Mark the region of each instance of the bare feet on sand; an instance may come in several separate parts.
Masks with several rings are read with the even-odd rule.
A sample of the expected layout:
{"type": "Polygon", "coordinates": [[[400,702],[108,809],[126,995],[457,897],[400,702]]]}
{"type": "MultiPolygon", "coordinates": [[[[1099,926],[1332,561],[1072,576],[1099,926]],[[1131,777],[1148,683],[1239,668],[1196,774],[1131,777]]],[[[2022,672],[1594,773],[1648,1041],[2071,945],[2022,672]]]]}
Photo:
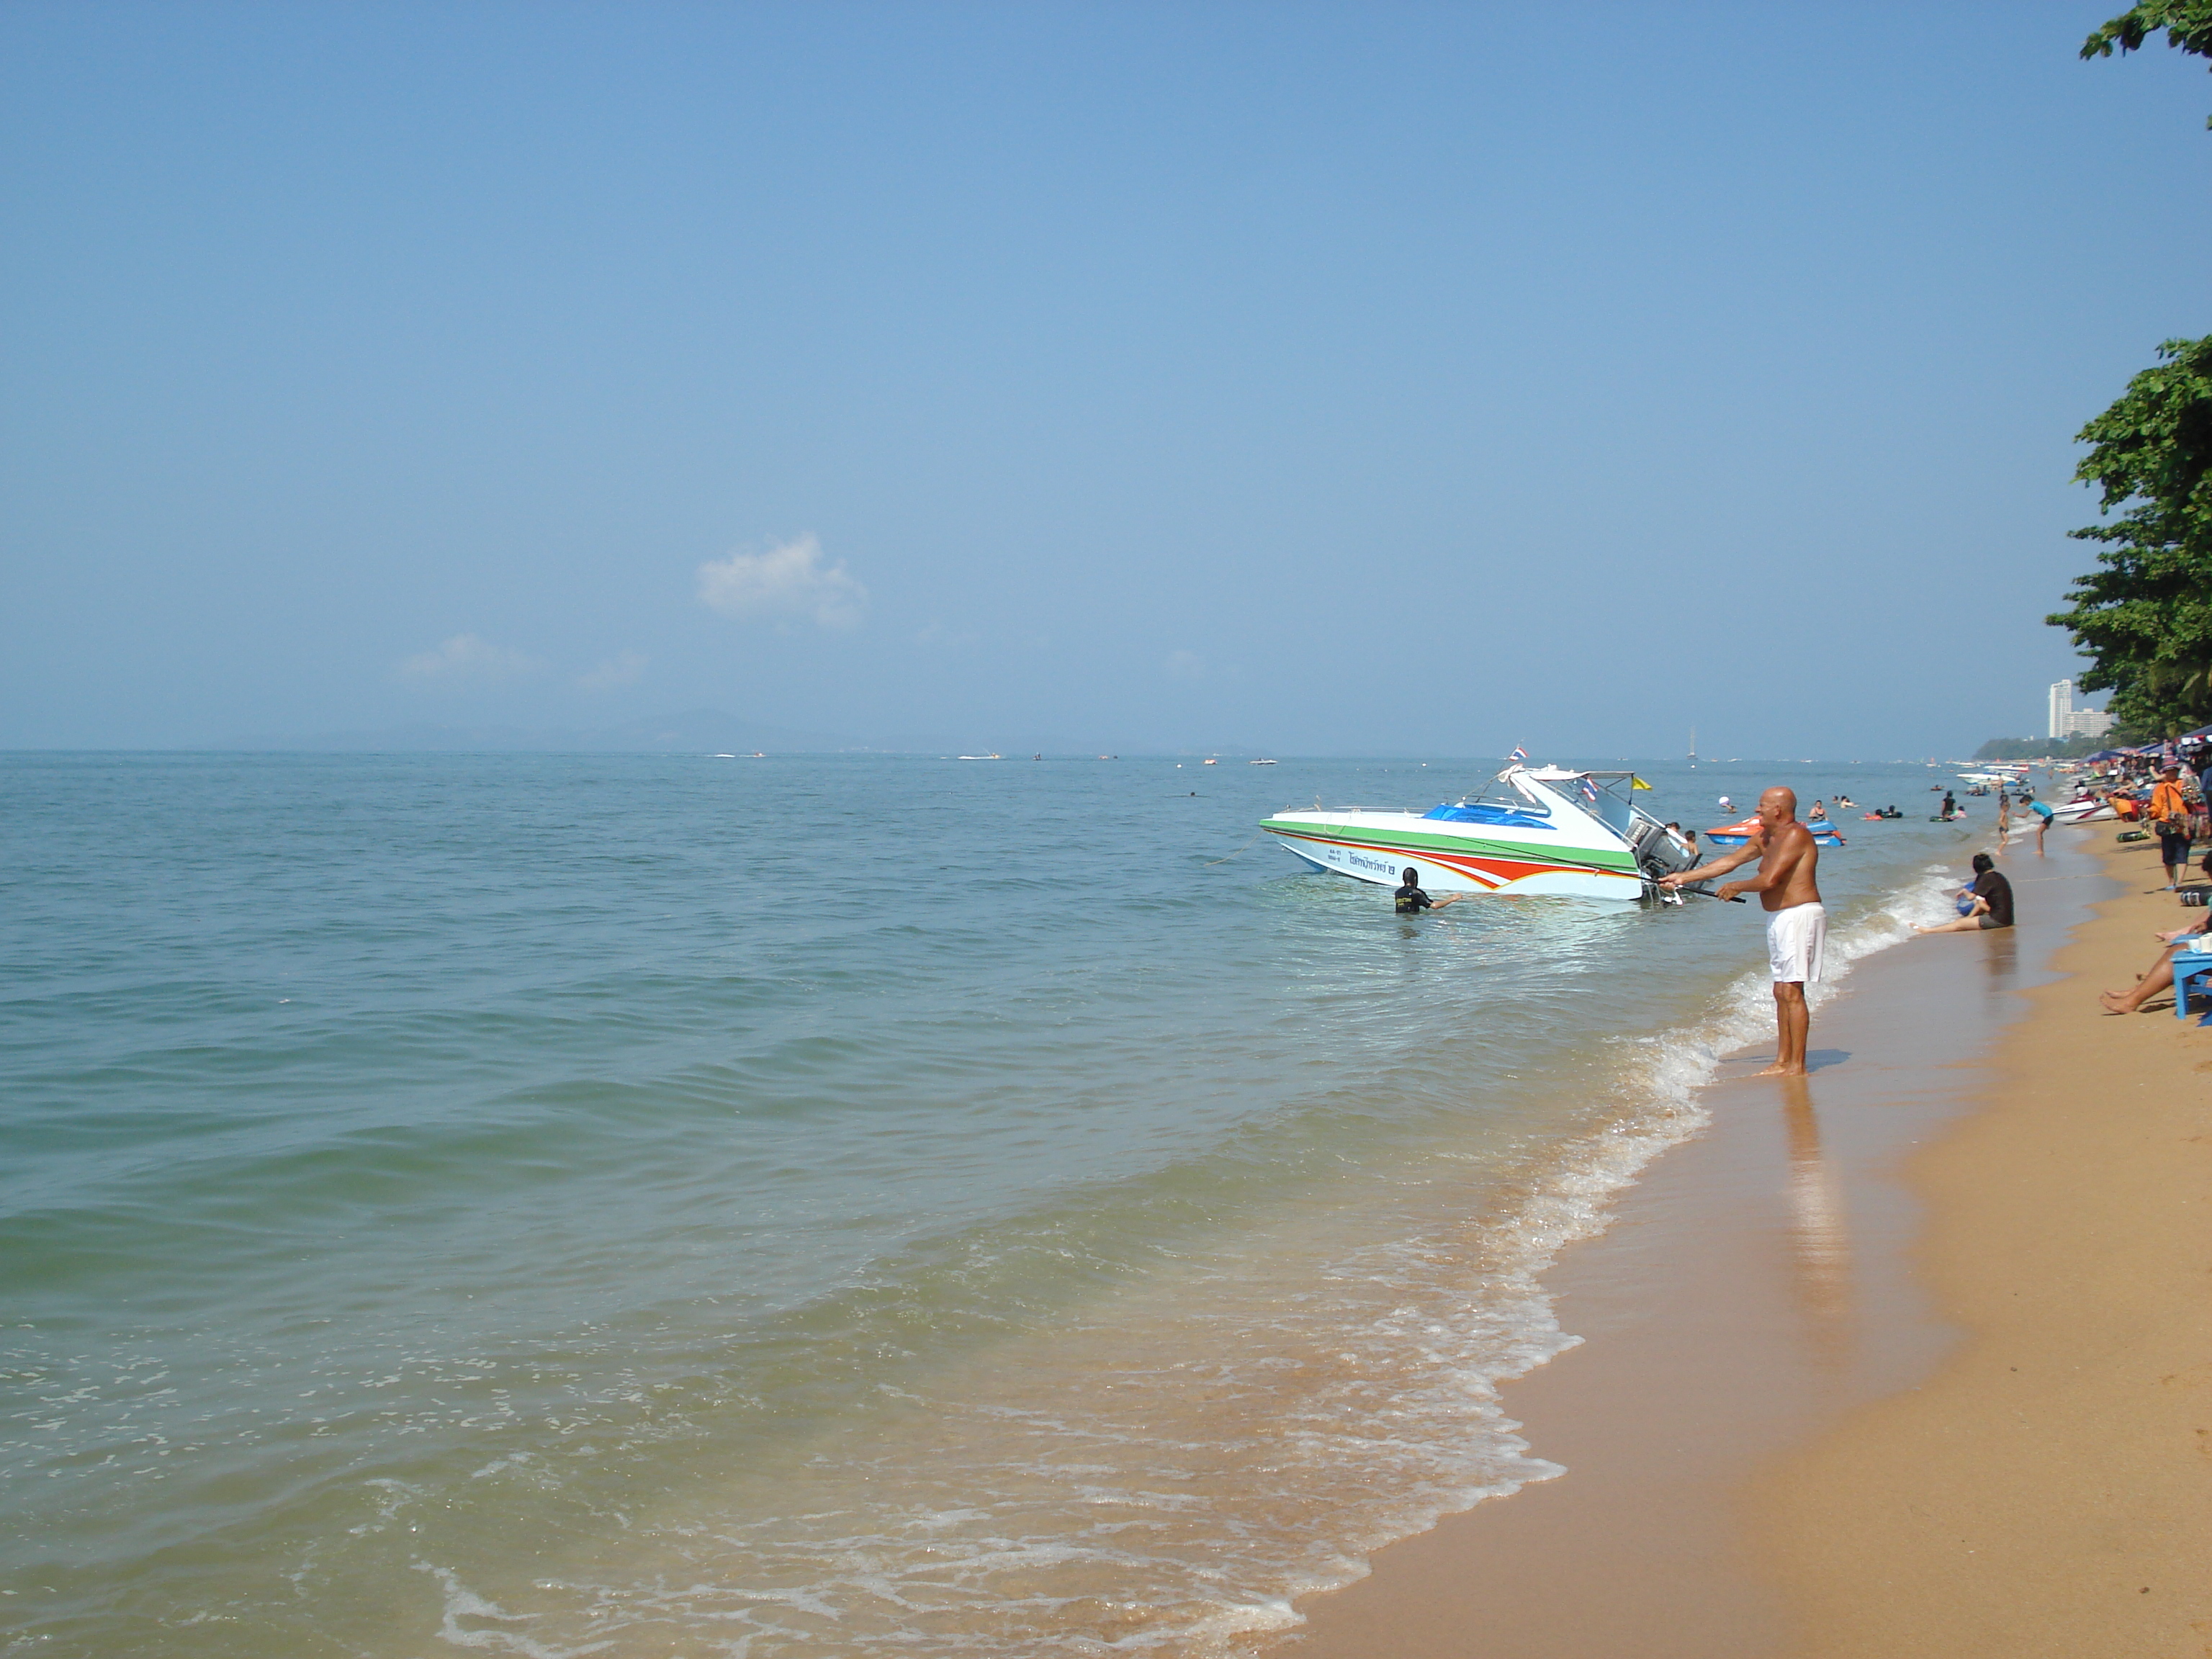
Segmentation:
{"type": "Polygon", "coordinates": [[[1787,1066],[1778,1062],[1753,1074],[1756,1076],[1808,1076],[1808,1069],[1805,1065],[1787,1066]]]}
{"type": "Polygon", "coordinates": [[[2100,994],[2100,1000],[2106,1012],[2112,1014],[2126,1014],[2136,1012],[2131,1006],[2128,994],[2111,991],[2106,991],[2100,994]]]}

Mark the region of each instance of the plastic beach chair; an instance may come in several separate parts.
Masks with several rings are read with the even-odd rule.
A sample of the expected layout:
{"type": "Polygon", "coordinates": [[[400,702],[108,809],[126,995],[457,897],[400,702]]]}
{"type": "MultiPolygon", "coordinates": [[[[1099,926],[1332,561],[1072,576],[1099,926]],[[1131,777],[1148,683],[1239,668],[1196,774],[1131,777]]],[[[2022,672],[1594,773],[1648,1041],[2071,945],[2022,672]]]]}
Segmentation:
{"type": "MultiPolygon", "coordinates": [[[[2191,950],[2177,952],[2172,959],[2172,978],[2177,1017],[2186,1018],[2189,1010],[2189,988],[2191,983],[2212,977],[2212,951],[2191,950]]],[[[2212,987],[2207,987],[2206,994],[2212,996],[2212,987]]]]}

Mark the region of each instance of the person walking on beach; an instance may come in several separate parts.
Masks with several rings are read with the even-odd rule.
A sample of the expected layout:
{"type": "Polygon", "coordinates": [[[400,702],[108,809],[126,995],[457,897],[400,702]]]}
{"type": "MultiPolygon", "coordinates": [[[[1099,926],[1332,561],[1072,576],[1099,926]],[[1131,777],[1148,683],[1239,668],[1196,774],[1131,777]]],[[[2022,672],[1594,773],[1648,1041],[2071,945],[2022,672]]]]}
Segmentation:
{"type": "Polygon", "coordinates": [[[1450,894],[1440,900],[1431,900],[1419,885],[1419,872],[1415,867],[1407,866],[1403,872],[1403,884],[1394,892],[1395,911],[1401,915],[1419,915],[1422,910],[1444,908],[1468,896],[1463,894],[1450,894]]]}
{"type": "Polygon", "coordinates": [[[2152,793],[2147,812],[2160,839],[2161,857],[2169,890],[2178,890],[2179,870],[2186,865],[2191,842],[2191,812],[2179,781],[2179,767],[2170,764],[2163,769],[2161,780],[2152,793]]]}
{"type": "Polygon", "coordinates": [[[1723,900],[1756,891],[1766,912],[1770,963],[1778,1024],[1778,1059],[1761,1075],[1804,1076],[1810,1014],[1805,998],[1806,985],[1820,978],[1826,918],[1816,880],[1818,850],[1810,831],[1796,818],[1796,799],[1792,790],[1778,785],[1760,795],[1757,828],[1742,846],[1698,870],[1675,872],[1662,878],[1658,885],[1671,888],[1711,878],[1758,857],[1760,872],[1752,879],[1724,884],[1715,894],[1723,900]]]}

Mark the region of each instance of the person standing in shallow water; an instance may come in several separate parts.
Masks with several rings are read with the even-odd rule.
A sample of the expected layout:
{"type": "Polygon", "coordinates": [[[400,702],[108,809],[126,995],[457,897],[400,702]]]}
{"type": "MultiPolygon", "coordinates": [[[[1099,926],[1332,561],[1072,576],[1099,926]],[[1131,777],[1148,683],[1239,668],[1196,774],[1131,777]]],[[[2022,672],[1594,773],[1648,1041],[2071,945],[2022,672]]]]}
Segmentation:
{"type": "Polygon", "coordinates": [[[1403,884],[1394,893],[1395,910],[1399,915],[1418,915],[1423,910],[1444,908],[1467,896],[1463,894],[1449,895],[1440,900],[1431,900],[1419,885],[1419,872],[1415,867],[1408,866],[1403,870],[1403,884]]]}
{"type": "Polygon", "coordinates": [[[1759,828],[1741,848],[1697,870],[1674,872],[1658,883],[1668,889],[1711,878],[1757,857],[1761,860],[1758,877],[1722,885],[1716,896],[1725,899],[1756,891],[1766,912],[1770,964],[1778,1025],[1778,1059],[1761,1075],[1805,1075],[1809,1020],[1805,987],[1821,977],[1826,917],[1816,882],[1818,851],[1810,831],[1796,819],[1795,792],[1778,785],[1762,793],[1758,814],[1759,828]]]}

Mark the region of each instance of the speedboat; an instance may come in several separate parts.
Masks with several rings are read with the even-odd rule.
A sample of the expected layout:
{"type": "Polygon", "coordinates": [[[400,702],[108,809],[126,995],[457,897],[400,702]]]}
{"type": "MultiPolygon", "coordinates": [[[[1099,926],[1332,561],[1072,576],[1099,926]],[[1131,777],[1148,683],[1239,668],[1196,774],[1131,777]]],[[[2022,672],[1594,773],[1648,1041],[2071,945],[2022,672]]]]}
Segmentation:
{"type": "MultiPolygon", "coordinates": [[[[1741,846],[1763,826],[1756,814],[1737,823],[1705,831],[1703,837],[1711,844],[1725,847],[1741,846]]],[[[1832,821],[1824,819],[1804,820],[1804,826],[1812,833],[1815,844],[1821,847],[1837,847],[1847,844],[1832,821]]]]}
{"type": "Polygon", "coordinates": [[[1627,771],[1578,771],[1516,763],[1505,768],[1486,792],[1418,813],[1358,808],[1285,810],[1262,821],[1261,830],[1313,869],[1395,888],[1409,866],[1422,888],[1437,892],[1555,896],[1637,901],[1650,893],[1656,878],[1692,866],[1698,856],[1687,842],[1630,799],[1643,782],[1627,771]]]}
{"type": "Polygon", "coordinates": [[[2063,823],[2080,823],[2113,819],[2118,816],[2109,802],[2094,797],[2083,796],[2055,806],[2052,813],[2055,821],[2063,823]]]}

